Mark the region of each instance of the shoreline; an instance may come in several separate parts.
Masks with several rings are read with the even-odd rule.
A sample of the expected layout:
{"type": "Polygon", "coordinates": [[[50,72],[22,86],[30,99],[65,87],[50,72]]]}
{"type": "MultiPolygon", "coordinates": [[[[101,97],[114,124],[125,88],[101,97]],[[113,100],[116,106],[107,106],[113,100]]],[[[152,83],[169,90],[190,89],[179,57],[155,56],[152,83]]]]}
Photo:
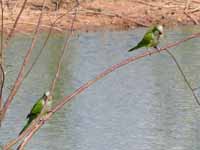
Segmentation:
{"type": "MultiPolygon", "coordinates": [[[[76,19],[74,23],[74,30],[89,31],[94,31],[103,29],[120,30],[133,29],[137,27],[147,27],[158,23],[170,28],[175,26],[182,25],[198,25],[200,21],[200,0],[192,0],[188,7],[184,2],[176,0],[167,0],[163,2],[159,0],[150,0],[146,1],[136,0],[120,0],[116,1],[112,0],[109,1],[105,0],[96,0],[92,1],[84,1],[80,3],[77,13],[76,19]]],[[[70,29],[71,23],[72,17],[73,19],[74,10],[72,10],[73,3],[69,5],[64,5],[64,2],[56,11],[51,3],[47,3],[44,8],[45,9],[41,23],[41,30],[48,30],[53,22],[57,19],[57,22],[53,28],[54,31],[59,32],[63,32],[67,29],[70,29]],[[57,18],[61,18],[58,21],[57,18]]],[[[15,32],[20,32],[25,33],[34,31],[37,24],[38,18],[42,7],[41,0],[36,1],[32,0],[28,2],[20,18],[15,32]]],[[[4,4],[4,32],[8,33],[14,23],[15,19],[17,15],[20,10],[22,3],[19,3],[19,1],[24,2],[20,0],[16,3],[8,4],[8,6],[4,4]]]]}

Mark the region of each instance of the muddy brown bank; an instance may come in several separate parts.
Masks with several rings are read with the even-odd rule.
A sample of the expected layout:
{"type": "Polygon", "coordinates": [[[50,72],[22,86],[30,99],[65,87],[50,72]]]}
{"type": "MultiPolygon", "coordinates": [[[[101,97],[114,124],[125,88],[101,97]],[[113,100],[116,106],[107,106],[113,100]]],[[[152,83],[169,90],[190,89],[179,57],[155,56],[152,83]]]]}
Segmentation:
{"type": "MultiPolygon", "coordinates": [[[[199,24],[200,20],[200,0],[191,0],[189,1],[177,0],[114,0],[81,0],[79,5],[77,13],[77,17],[75,21],[74,28],[81,30],[113,29],[124,29],[133,28],[141,26],[149,26],[159,23],[169,27],[179,25],[184,25],[199,24]]],[[[45,9],[44,14],[42,19],[41,28],[45,30],[49,29],[52,23],[57,19],[57,21],[54,26],[54,30],[62,32],[63,31],[70,28],[71,24],[71,20],[75,12],[73,8],[75,5],[75,1],[63,0],[46,0],[44,8],[45,9]]],[[[32,31],[35,29],[38,19],[40,13],[42,8],[42,0],[31,0],[28,1],[24,10],[17,25],[16,32],[22,32],[32,31]]],[[[4,1],[4,32],[9,31],[11,29],[16,17],[19,12],[24,1],[22,0],[15,0],[11,1],[4,1]]]]}

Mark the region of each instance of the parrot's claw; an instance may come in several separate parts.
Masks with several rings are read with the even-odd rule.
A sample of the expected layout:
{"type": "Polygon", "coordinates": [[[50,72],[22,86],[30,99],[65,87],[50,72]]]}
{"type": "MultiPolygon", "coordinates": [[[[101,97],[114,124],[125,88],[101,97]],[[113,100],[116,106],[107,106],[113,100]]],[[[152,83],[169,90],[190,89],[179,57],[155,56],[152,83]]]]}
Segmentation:
{"type": "Polygon", "coordinates": [[[156,51],[160,53],[160,48],[158,47],[154,47],[156,51]]]}

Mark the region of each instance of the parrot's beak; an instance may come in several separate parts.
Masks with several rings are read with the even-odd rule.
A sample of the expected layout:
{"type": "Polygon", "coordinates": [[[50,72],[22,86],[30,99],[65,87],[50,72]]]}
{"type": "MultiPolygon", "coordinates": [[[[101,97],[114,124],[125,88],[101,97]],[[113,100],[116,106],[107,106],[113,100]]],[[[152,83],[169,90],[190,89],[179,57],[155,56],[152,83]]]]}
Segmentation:
{"type": "Polygon", "coordinates": [[[164,37],[164,32],[159,32],[160,36],[160,37],[164,37]]]}

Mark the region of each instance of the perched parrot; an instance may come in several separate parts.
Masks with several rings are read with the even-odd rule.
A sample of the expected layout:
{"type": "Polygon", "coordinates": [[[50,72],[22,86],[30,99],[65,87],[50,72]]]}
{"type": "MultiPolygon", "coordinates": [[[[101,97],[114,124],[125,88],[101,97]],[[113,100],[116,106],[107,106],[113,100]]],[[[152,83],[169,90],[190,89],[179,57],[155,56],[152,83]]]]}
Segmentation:
{"type": "Polygon", "coordinates": [[[38,117],[43,110],[43,113],[42,115],[44,115],[49,111],[50,111],[52,104],[52,102],[51,97],[49,100],[48,97],[50,94],[48,90],[47,92],[45,92],[43,96],[39,99],[37,101],[32,108],[29,114],[28,114],[26,118],[28,119],[28,120],[26,124],[19,134],[19,135],[30,125],[32,121],[38,117]],[[46,104],[45,110],[44,111],[43,109],[45,105],[46,104]]]}
{"type": "Polygon", "coordinates": [[[157,45],[159,44],[159,39],[160,37],[163,33],[163,27],[162,25],[159,25],[155,26],[149,29],[145,34],[142,40],[134,47],[128,50],[130,52],[139,48],[144,47],[148,48],[153,47],[157,49],[157,45]]]}

